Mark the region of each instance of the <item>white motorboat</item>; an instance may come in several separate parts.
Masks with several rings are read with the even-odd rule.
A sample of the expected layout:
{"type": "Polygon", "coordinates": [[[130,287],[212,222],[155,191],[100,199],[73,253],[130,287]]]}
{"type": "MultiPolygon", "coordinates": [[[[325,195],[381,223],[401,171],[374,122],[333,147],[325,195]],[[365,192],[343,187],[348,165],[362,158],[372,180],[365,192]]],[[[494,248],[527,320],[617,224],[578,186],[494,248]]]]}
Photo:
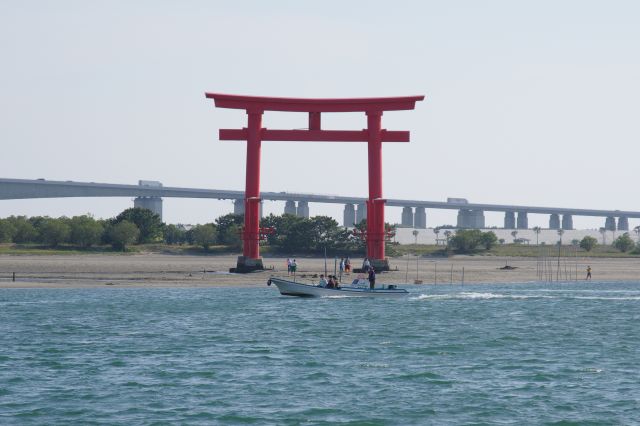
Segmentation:
{"type": "Polygon", "coordinates": [[[340,286],[337,288],[329,288],[287,280],[282,278],[272,277],[267,282],[268,285],[275,284],[282,295],[305,297],[334,297],[338,296],[347,297],[395,297],[408,295],[409,293],[406,289],[398,288],[394,284],[383,285],[373,290],[369,289],[368,281],[361,279],[355,279],[350,286],[340,286]]]}

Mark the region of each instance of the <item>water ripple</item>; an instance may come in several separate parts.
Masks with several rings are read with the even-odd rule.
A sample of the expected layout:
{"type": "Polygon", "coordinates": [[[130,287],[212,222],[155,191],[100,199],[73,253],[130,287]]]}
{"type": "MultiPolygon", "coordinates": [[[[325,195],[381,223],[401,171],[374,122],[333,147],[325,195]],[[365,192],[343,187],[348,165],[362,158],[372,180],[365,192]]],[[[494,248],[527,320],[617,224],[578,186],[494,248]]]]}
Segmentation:
{"type": "Polygon", "coordinates": [[[640,360],[639,283],[577,283],[474,286],[414,286],[408,299],[386,301],[346,298],[305,300],[281,297],[272,289],[80,289],[76,290],[14,289],[0,292],[0,424],[354,424],[459,424],[463,423],[622,424],[638,423],[640,385],[635,377],[640,360]]]}

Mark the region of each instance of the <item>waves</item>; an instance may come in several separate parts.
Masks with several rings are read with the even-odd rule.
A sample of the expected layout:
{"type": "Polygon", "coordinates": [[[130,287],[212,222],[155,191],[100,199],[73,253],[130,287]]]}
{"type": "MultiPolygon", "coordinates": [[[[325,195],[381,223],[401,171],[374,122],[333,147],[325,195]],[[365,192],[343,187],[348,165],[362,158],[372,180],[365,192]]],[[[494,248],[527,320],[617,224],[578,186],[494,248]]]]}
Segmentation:
{"type": "Polygon", "coordinates": [[[534,284],[414,287],[409,298],[391,300],[358,298],[328,299],[298,299],[282,297],[273,289],[123,289],[116,292],[86,289],[65,291],[13,290],[0,295],[0,423],[48,424],[243,424],[432,424],[507,423],[543,424],[555,421],[633,424],[640,406],[630,395],[640,394],[636,371],[640,360],[640,308],[640,287],[636,284],[589,283],[569,284],[534,284]]]}
{"type": "Polygon", "coordinates": [[[496,299],[511,300],[538,300],[542,299],[559,300],[577,300],[622,301],[640,301],[640,292],[631,292],[625,291],[623,295],[613,294],[607,291],[595,292],[591,290],[587,290],[588,295],[578,292],[563,292],[559,294],[555,292],[548,294],[533,293],[529,294],[500,293],[494,292],[458,292],[434,294],[420,294],[409,298],[409,300],[418,301],[468,300],[492,300],[496,299]]]}

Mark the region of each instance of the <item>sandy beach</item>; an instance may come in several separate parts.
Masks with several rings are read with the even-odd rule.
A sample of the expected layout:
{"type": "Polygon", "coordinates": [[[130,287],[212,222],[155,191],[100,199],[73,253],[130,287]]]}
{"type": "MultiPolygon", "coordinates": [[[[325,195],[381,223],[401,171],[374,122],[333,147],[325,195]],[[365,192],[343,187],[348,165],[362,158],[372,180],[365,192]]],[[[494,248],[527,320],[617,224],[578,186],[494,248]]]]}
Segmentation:
{"type": "MultiPolygon", "coordinates": [[[[264,258],[264,264],[274,270],[248,274],[228,274],[228,268],[235,266],[236,256],[194,256],[155,254],[113,255],[0,255],[0,288],[82,288],[106,286],[111,287],[201,287],[224,286],[263,286],[271,275],[287,275],[285,258],[264,258]],[[15,271],[16,281],[11,280],[15,271]]],[[[390,258],[391,267],[398,269],[378,276],[378,283],[413,283],[416,278],[426,284],[438,284],[461,283],[464,267],[464,284],[483,283],[511,283],[536,281],[538,264],[535,258],[508,258],[485,256],[457,256],[449,258],[420,258],[416,263],[416,258],[390,258]],[[502,269],[507,265],[515,269],[502,269]]],[[[576,271],[579,281],[585,278],[587,265],[593,268],[593,279],[599,281],[640,280],[640,260],[627,258],[622,259],[606,258],[589,259],[579,258],[577,262],[561,260],[561,273],[575,279],[576,271]]],[[[305,282],[318,281],[314,276],[324,272],[324,258],[298,258],[297,280],[305,282]]],[[[328,273],[333,273],[334,261],[330,258],[327,263],[328,273]]],[[[356,275],[343,276],[343,282],[352,280],[356,275]]],[[[354,259],[353,264],[357,267],[363,259],[354,259]]],[[[555,269],[558,260],[551,260],[555,269]]]]}

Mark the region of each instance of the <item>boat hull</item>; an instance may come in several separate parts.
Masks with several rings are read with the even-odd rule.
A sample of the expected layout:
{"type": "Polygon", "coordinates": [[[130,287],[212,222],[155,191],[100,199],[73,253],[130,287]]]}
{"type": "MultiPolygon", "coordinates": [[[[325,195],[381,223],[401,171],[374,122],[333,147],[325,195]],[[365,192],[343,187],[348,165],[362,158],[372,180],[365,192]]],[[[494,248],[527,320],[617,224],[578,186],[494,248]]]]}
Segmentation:
{"type": "Polygon", "coordinates": [[[371,290],[367,288],[347,287],[341,287],[337,289],[320,287],[312,285],[295,282],[279,278],[272,277],[267,284],[275,284],[282,295],[302,297],[382,297],[386,298],[401,297],[409,294],[407,290],[395,288],[393,289],[383,288],[371,290]]]}

